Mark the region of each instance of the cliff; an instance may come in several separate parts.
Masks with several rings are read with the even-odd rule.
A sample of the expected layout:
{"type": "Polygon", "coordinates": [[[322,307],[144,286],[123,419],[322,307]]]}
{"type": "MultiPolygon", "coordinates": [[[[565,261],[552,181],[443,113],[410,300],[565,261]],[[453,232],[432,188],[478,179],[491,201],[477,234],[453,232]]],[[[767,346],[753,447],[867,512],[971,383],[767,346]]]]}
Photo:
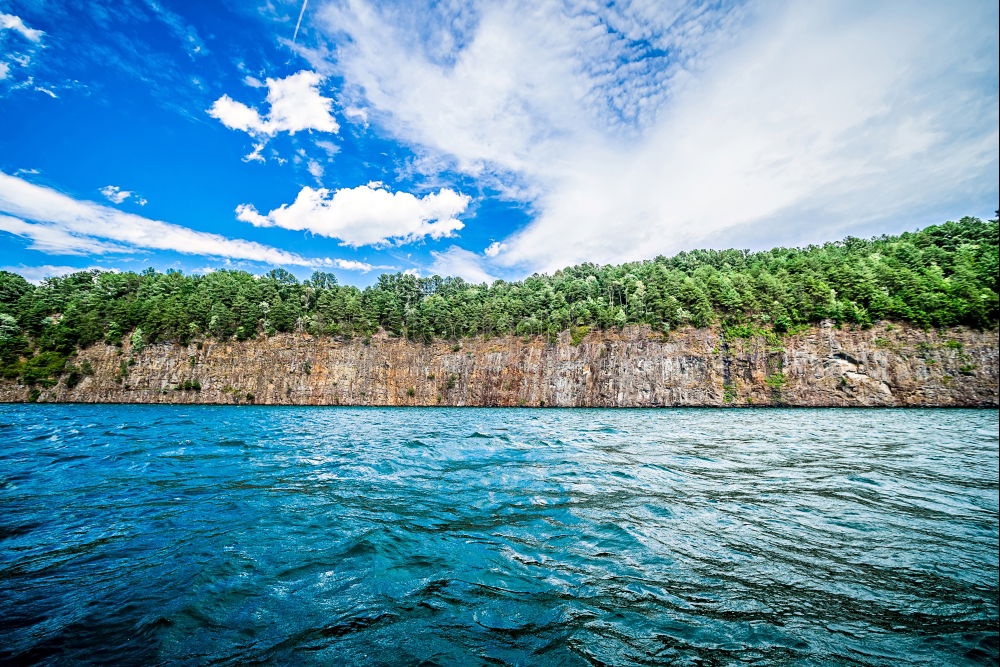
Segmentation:
{"type": "Polygon", "coordinates": [[[716,329],[675,330],[666,338],[643,327],[628,327],[618,332],[592,332],[575,341],[567,331],[557,339],[510,337],[421,344],[384,336],[348,342],[290,334],[244,342],[206,341],[188,346],[156,345],[140,350],[97,345],[82,351],[74,363],[88,362],[94,371],[69,388],[65,378],[51,388],[35,388],[9,382],[0,384],[0,402],[175,403],[407,406],[545,406],[638,407],[671,406],[998,406],[998,334],[964,329],[925,331],[911,326],[882,324],[867,330],[838,329],[826,324],[781,339],[733,338],[716,329]]]}

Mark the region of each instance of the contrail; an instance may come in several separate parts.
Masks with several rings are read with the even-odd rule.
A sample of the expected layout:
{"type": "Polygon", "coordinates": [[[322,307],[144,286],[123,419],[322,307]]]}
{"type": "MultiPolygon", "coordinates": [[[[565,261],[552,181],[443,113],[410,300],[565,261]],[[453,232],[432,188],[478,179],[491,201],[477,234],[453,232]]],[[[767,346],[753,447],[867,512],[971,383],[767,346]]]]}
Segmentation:
{"type": "Polygon", "coordinates": [[[303,2],[297,22],[294,30],[293,37],[293,43],[295,43],[296,39],[305,10],[308,2],[308,0],[303,0],[303,2]]]}

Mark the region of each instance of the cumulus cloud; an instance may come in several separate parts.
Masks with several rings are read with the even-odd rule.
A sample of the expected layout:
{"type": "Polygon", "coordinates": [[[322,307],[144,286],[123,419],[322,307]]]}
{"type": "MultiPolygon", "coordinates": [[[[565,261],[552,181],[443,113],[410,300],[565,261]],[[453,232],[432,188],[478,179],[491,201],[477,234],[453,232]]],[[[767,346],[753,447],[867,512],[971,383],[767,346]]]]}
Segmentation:
{"type": "Polygon", "coordinates": [[[214,102],[208,113],[229,128],[246,132],[254,136],[272,136],[280,132],[294,133],[304,130],[314,130],[336,134],[340,127],[331,112],[333,101],[320,93],[319,87],[322,77],[318,73],[305,70],[281,79],[267,78],[265,84],[268,90],[266,100],[270,108],[266,115],[261,114],[258,110],[224,95],[214,102]]]}
{"type": "Polygon", "coordinates": [[[222,122],[226,127],[254,134],[254,133],[269,134],[271,130],[267,126],[265,121],[256,110],[244,104],[234,100],[227,95],[223,95],[213,103],[212,107],[208,110],[209,114],[222,122]]]}
{"type": "Polygon", "coordinates": [[[91,202],[76,200],[55,190],[0,172],[0,214],[0,230],[30,239],[32,248],[52,254],[96,254],[134,252],[143,249],[172,251],[186,254],[213,256],[283,265],[318,267],[325,266],[358,269],[351,261],[326,258],[306,258],[294,253],[258,243],[195,230],[171,223],[150,219],[91,202]]]}
{"type": "Polygon", "coordinates": [[[320,49],[306,53],[316,69],[343,77],[347,90],[362,98],[380,124],[427,155],[428,169],[450,165],[504,189],[508,196],[530,200],[537,215],[528,226],[496,246],[491,262],[544,271],[580,261],[613,262],[650,257],[696,246],[754,246],[821,241],[852,233],[895,231],[965,213],[992,213],[997,198],[997,32],[996,3],[885,3],[843,2],[775,3],[753,0],[738,4],[638,2],[588,6],[523,1],[444,3],[407,11],[356,1],[324,4],[317,18],[334,45],[331,57],[320,49]]]}
{"type": "Polygon", "coordinates": [[[19,33],[26,39],[33,42],[39,42],[45,33],[40,30],[29,28],[19,16],[0,13],[0,30],[12,30],[19,33]]]}
{"type": "Polygon", "coordinates": [[[433,262],[427,270],[430,275],[457,276],[473,283],[491,283],[498,279],[483,268],[481,256],[457,246],[453,245],[444,251],[432,251],[433,262]]]}
{"type": "Polygon", "coordinates": [[[380,183],[374,182],[363,186],[333,190],[303,186],[293,203],[280,206],[265,215],[260,213],[251,204],[243,204],[236,208],[236,219],[261,227],[279,227],[291,230],[304,230],[320,235],[339,239],[348,246],[399,244],[416,241],[426,237],[436,239],[451,236],[465,225],[455,217],[467,209],[471,198],[447,188],[419,197],[407,192],[392,192],[380,183]]]}

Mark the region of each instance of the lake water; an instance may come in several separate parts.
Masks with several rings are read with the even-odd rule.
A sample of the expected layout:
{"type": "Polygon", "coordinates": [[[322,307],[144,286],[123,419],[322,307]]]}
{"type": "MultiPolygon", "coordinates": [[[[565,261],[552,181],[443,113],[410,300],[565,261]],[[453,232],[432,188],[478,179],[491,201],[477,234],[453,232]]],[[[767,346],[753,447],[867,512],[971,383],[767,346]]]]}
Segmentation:
{"type": "Polygon", "coordinates": [[[831,664],[992,664],[998,660],[998,412],[990,410],[665,409],[661,410],[399,409],[149,406],[0,405],[0,662],[175,664],[271,662],[279,664],[831,664]]]}

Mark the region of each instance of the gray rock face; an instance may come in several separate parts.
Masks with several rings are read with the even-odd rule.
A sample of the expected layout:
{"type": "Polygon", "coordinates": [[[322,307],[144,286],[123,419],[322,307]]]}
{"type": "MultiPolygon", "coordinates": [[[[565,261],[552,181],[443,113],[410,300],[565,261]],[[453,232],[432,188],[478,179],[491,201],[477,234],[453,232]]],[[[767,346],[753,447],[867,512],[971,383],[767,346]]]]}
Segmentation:
{"type": "MultiPolygon", "coordinates": [[[[629,327],[617,332],[592,332],[575,346],[567,332],[554,343],[542,338],[508,337],[422,344],[380,335],[367,342],[318,339],[300,333],[243,342],[206,341],[195,346],[157,345],[138,351],[99,344],[81,352],[76,363],[88,360],[96,371],[71,389],[62,382],[37,394],[38,402],[284,404],[292,405],[650,407],[667,406],[935,406],[996,407],[998,403],[998,334],[964,329],[926,331],[910,326],[882,324],[867,330],[838,329],[825,324],[770,344],[762,338],[727,339],[719,329],[686,329],[673,332],[667,338],[644,327],[629,327]]],[[[33,388],[9,382],[0,383],[0,402],[27,402],[33,388]]]]}

